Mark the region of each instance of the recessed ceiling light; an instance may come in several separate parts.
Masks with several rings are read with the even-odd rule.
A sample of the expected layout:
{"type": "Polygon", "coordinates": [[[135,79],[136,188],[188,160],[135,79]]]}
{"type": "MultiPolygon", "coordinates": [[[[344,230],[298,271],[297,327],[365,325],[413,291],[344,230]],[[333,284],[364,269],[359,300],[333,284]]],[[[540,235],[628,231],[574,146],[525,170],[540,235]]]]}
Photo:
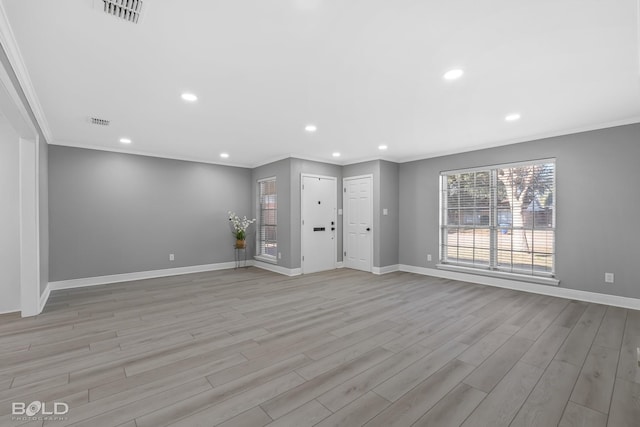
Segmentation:
{"type": "Polygon", "coordinates": [[[305,127],[305,131],[312,133],[316,131],[317,129],[316,125],[310,124],[306,126],[305,127]]]}
{"type": "Polygon", "coordinates": [[[129,144],[133,141],[131,139],[127,138],[122,138],[118,141],[120,141],[120,143],[125,144],[129,144]]]}
{"type": "Polygon", "coordinates": [[[521,117],[522,116],[518,113],[514,113],[507,115],[505,118],[506,121],[515,121],[520,119],[521,117]]]}
{"type": "Polygon", "coordinates": [[[342,155],[338,152],[335,152],[331,154],[333,155],[331,156],[335,157],[339,157],[342,155]]]}
{"type": "Polygon", "coordinates": [[[222,153],[221,152],[220,157],[225,159],[228,158],[229,158],[229,154],[227,153],[222,153]]]}
{"type": "Polygon", "coordinates": [[[189,102],[194,102],[198,99],[196,95],[191,93],[183,93],[181,96],[182,99],[189,102]]]}
{"type": "Polygon", "coordinates": [[[386,151],[388,147],[387,146],[387,145],[380,145],[379,144],[378,149],[384,151],[385,149],[386,151]]]}
{"type": "Polygon", "coordinates": [[[454,69],[447,71],[443,76],[444,79],[449,80],[455,80],[461,77],[464,73],[465,72],[461,69],[454,69]]]}

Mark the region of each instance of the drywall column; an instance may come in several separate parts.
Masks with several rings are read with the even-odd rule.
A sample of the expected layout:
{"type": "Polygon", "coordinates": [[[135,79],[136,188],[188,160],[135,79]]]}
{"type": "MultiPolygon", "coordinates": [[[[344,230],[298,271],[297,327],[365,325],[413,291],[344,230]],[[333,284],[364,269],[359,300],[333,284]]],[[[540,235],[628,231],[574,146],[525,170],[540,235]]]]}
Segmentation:
{"type": "Polygon", "coordinates": [[[39,225],[38,208],[39,204],[38,187],[38,141],[21,138],[19,143],[20,167],[20,265],[21,287],[21,308],[23,317],[37,315],[40,311],[40,293],[39,274],[40,270],[39,259],[39,225]]]}
{"type": "Polygon", "coordinates": [[[0,200],[3,200],[0,204],[0,313],[16,312],[20,311],[20,197],[19,174],[19,138],[17,134],[9,124],[3,122],[4,118],[0,115],[0,200]]]}

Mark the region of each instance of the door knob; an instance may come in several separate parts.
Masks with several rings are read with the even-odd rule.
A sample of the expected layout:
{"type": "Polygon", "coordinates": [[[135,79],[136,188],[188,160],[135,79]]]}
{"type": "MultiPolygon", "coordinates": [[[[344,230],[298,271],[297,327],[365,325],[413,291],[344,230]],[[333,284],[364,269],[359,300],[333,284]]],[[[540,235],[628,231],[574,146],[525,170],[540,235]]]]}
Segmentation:
{"type": "Polygon", "coordinates": [[[370,231],[371,230],[368,226],[366,229],[366,231],[370,231]]]}

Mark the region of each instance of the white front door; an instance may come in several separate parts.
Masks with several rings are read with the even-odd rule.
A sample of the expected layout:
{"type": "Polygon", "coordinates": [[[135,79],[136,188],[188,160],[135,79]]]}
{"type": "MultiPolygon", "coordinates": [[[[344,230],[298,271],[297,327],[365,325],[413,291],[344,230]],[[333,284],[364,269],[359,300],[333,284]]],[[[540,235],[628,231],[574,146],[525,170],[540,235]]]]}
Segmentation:
{"type": "Polygon", "coordinates": [[[343,206],[344,210],[344,249],[345,253],[344,262],[344,267],[372,272],[372,228],[373,218],[372,185],[372,176],[344,178],[343,206]]]}
{"type": "Polygon", "coordinates": [[[302,241],[302,273],[309,273],[327,270],[336,269],[337,250],[335,233],[337,228],[336,222],[337,190],[337,178],[302,175],[301,199],[302,241]]]}

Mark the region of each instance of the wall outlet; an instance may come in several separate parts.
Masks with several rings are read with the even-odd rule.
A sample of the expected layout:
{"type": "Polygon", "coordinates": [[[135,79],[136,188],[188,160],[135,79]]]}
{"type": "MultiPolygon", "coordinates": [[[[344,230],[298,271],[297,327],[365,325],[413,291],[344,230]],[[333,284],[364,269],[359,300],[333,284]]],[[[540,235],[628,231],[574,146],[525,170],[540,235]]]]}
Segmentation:
{"type": "Polygon", "coordinates": [[[282,257],[281,253],[279,251],[278,253],[278,259],[281,259],[282,257]]]}
{"type": "Polygon", "coordinates": [[[338,209],[338,215],[343,215],[343,209],[338,209]]]}
{"type": "Polygon", "coordinates": [[[388,208],[383,208],[383,214],[384,216],[388,215],[388,208]]]}
{"type": "Polygon", "coordinates": [[[427,256],[427,261],[430,262],[432,261],[432,256],[433,255],[429,254],[427,256]]]}
{"type": "Polygon", "coordinates": [[[169,254],[169,261],[174,261],[175,259],[175,254],[169,254]]]}
{"type": "Polygon", "coordinates": [[[605,273],[605,282],[608,283],[614,283],[614,273],[605,273]]]}

